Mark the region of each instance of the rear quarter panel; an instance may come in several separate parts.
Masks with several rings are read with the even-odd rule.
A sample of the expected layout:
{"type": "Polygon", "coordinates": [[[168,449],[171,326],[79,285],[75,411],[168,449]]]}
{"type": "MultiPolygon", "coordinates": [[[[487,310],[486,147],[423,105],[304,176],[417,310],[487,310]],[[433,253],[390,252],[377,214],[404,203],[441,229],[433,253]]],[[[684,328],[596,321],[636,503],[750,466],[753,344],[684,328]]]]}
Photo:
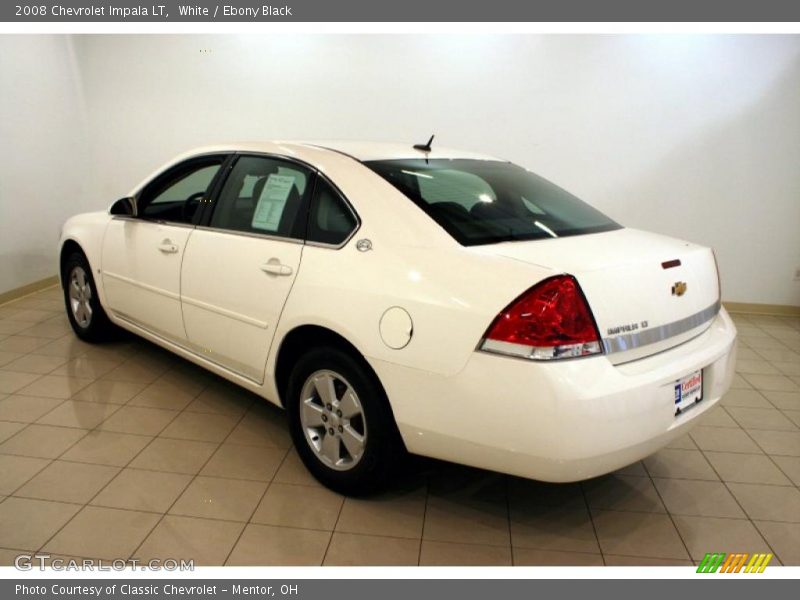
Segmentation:
{"type": "MultiPolygon", "coordinates": [[[[304,248],[300,271],[283,312],[276,335],[279,341],[295,327],[307,324],[321,325],[337,332],[357,347],[367,359],[376,359],[445,375],[455,374],[463,368],[488,326],[500,310],[531,285],[552,273],[548,270],[502,258],[470,255],[459,248],[446,249],[409,246],[391,246],[372,236],[366,223],[350,243],[338,250],[309,246],[304,248]],[[413,322],[413,335],[408,345],[401,349],[392,349],[383,342],[378,327],[385,310],[396,306],[406,309],[413,322]],[[361,253],[354,246],[360,238],[372,238],[373,250],[361,253]]],[[[274,370],[274,351],[267,369],[274,370]]]]}
{"type": "Polygon", "coordinates": [[[308,150],[306,157],[337,185],[357,212],[361,223],[357,232],[343,248],[335,249],[308,245],[304,247],[299,272],[280,319],[268,362],[265,395],[276,398],[273,374],[282,339],[296,327],[309,324],[325,327],[338,333],[355,346],[369,361],[378,360],[445,375],[458,373],[475,350],[489,324],[501,310],[520,294],[543,278],[554,274],[550,269],[499,256],[478,255],[461,246],[410,200],[366,166],[345,155],[319,150],[308,150]],[[381,338],[379,324],[385,310],[397,306],[406,310],[413,321],[413,336],[403,349],[391,349],[381,338]],[[356,244],[361,238],[372,241],[372,250],[359,252],[356,244]]]}

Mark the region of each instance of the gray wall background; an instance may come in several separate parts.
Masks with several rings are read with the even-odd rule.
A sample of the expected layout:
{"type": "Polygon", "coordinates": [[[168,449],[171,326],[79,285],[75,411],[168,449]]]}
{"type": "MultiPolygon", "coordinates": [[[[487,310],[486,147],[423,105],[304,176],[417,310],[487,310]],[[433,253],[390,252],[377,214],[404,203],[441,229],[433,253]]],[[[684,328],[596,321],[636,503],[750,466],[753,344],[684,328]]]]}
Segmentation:
{"type": "Polygon", "coordinates": [[[191,147],[220,141],[262,139],[349,139],[422,141],[435,132],[438,143],[496,154],[527,166],[582,197],[626,225],[651,230],[714,246],[721,264],[724,300],[800,305],[800,282],[793,280],[800,260],[800,36],[794,35],[267,35],[174,35],[0,36],[0,133],[4,142],[0,146],[0,292],[52,275],[58,227],[69,214],[106,207],[170,157],[191,147]]]}

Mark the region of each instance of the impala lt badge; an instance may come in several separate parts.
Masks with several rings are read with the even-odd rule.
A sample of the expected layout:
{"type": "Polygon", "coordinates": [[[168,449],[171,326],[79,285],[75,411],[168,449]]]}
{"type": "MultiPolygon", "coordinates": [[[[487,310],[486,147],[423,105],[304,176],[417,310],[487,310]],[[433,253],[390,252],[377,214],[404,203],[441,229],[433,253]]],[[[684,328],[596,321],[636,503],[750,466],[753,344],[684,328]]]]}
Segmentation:
{"type": "Polygon", "coordinates": [[[686,282],[677,281],[672,287],[671,290],[672,295],[676,296],[680,296],[684,295],[688,287],[686,282]]]}

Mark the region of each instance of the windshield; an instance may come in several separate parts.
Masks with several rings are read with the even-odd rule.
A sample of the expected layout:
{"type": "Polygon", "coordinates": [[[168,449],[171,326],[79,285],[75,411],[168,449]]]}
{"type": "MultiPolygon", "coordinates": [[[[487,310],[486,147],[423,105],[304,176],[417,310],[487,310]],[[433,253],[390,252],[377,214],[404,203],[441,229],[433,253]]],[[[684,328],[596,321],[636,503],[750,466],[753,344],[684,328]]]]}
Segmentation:
{"type": "Polygon", "coordinates": [[[507,162],[463,159],[406,159],[402,160],[368,161],[366,165],[402,192],[423,210],[461,244],[466,246],[514,240],[529,240],[570,236],[608,231],[621,228],[618,224],[569,193],[546,180],[520,167],[507,162]]]}

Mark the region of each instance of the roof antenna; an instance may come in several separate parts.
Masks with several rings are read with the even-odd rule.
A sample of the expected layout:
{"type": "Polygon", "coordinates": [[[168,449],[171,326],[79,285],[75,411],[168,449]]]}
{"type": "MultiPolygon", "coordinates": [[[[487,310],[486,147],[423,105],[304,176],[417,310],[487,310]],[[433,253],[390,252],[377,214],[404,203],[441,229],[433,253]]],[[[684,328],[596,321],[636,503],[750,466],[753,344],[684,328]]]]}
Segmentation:
{"type": "Polygon", "coordinates": [[[431,135],[427,143],[423,144],[414,144],[413,148],[427,153],[431,152],[432,148],[432,143],[434,139],[435,135],[431,135]]]}

